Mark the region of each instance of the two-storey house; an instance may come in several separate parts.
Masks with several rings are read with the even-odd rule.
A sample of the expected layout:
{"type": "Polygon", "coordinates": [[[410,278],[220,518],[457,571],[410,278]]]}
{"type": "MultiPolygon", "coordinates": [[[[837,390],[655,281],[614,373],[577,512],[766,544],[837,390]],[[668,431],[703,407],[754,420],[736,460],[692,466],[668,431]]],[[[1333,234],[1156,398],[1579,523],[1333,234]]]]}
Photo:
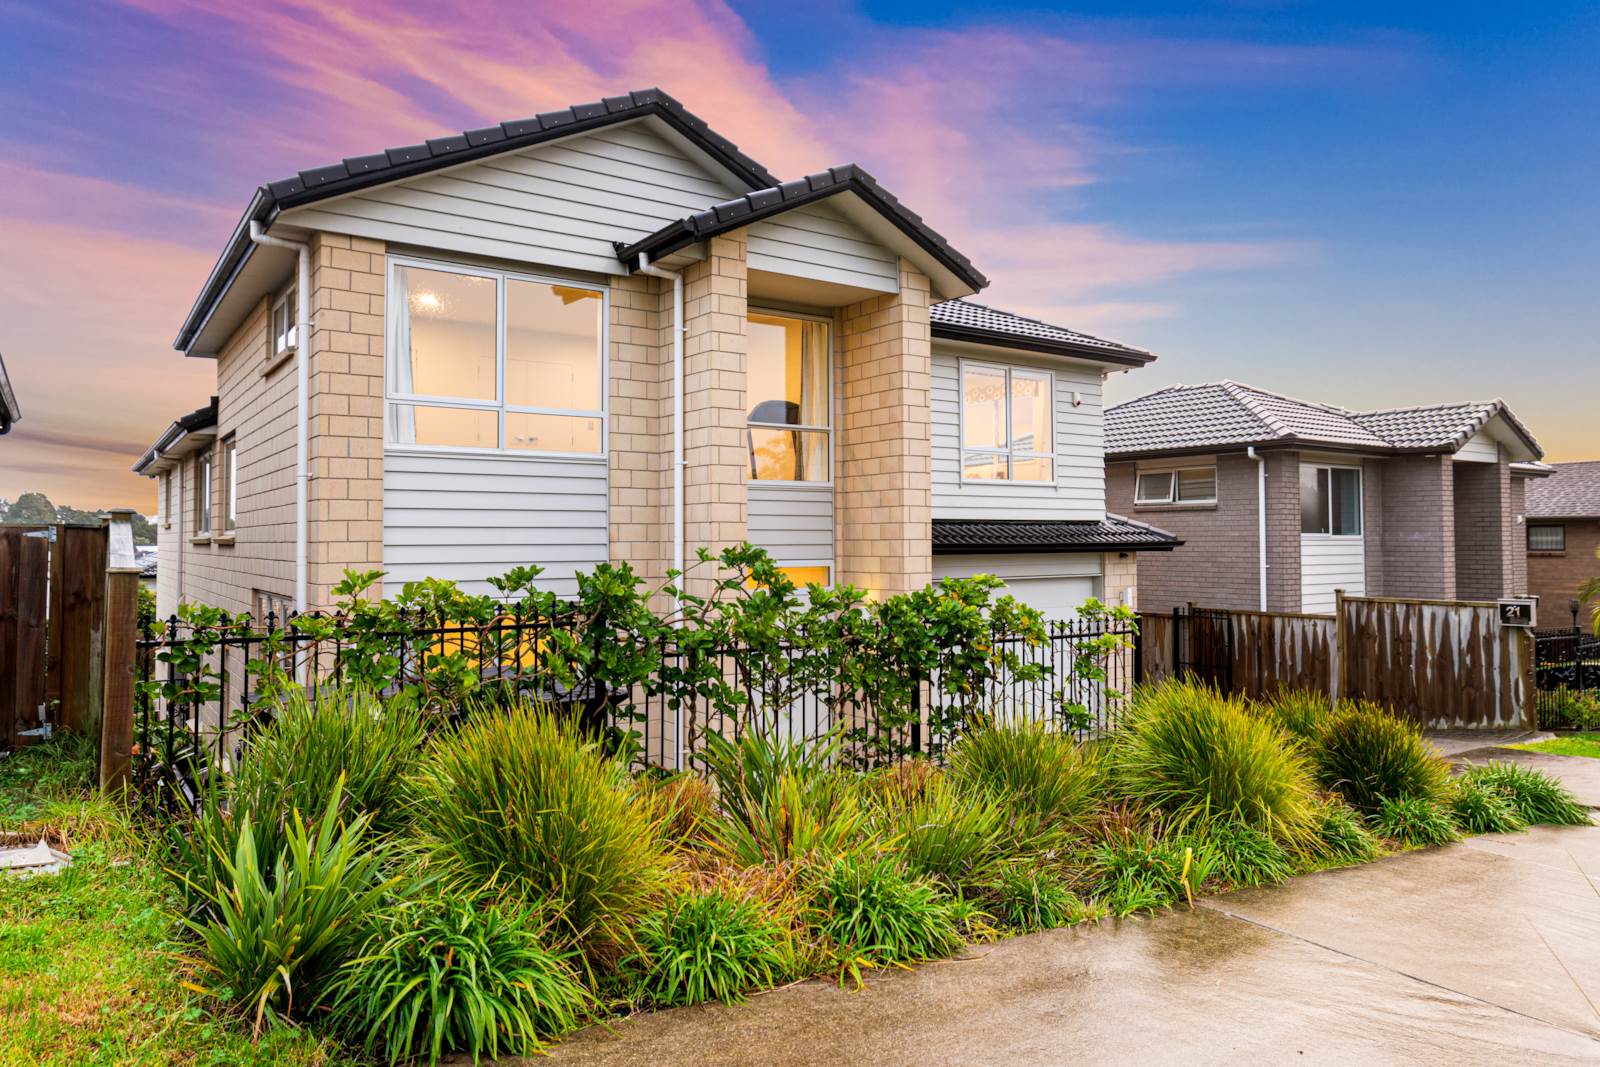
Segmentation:
{"type": "Polygon", "coordinates": [[[574,573],[606,560],[626,561],[652,582],[696,553],[748,540],[766,548],[801,581],[853,583],[880,595],[912,589],[944,574],[1000,573],[1021,597],[1061,615],[1091,595],[1132,602],[1136,551],[1172,549],[1170,535],[1105,513],[1101,418],[1103,376],[1150,361],[1149,353],[969,302],[987,281],[967,258],[856,165],[782,182],[666,94],[652,89],[309,169],[258,189],[181,328],[176,349],[217,363],[215,402],[174,422],[134,468],[160,481],[160,611],[188,599],[254,612],[325,606],[344,568],[382,568],[391,584],[431,575],[484,591],[484,579],[526,562],[544,565],[551,588],[571,593],[574,573]]]}

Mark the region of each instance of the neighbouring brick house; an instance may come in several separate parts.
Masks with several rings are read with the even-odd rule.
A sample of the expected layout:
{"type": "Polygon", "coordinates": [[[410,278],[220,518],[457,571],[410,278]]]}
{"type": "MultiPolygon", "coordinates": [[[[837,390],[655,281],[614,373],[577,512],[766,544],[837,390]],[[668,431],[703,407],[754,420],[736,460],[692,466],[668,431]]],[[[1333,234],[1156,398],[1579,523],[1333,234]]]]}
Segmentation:
{"type": "Polygon", "coordinates": [[[1579,587],[1600,573],[1600,479],[1600,460],[1554,464],[1550,476],[1528,485],[1526,506],[1528,592],[1540,597],[1539,626],[1549,628],[1577,624],[1584,609],[1577,601],[1579,587]]]}
{"type": "Polygon", "coordinates": [[[1528,583],[1522,524],[1526,481],[1547,472],[1538,443],[1501,400],[1360,412],[1295,399],[1231,381],[1164,389],[1106,409],[1107,506],[1138,521],[1159,524],[1185,542],[1173,553],[1139,559],[1141,607],[1161,611],[1190,602],[1209,607],[1319,613],[1331,611],[1338,588],[1351,595],[1480,600],[1527,593],[1528,583]]]}
{"type": "Polygon", "coordinates": [[[1100,396],[1106,373],[1147,364],[1149,353],[969,302],[987,281],[971,263],[860,168],[848,164],[783,183],[664,94],[653,89],[306,170],[260,187],[182,326],[175,348],[217,362],[217,398],[173,424],[134,467],[160,482],[160,611],[197,599],[239,612],[326,606],[344,568],[383,568],[390,586],[429,575],[484,592],[487,578],[524,563],[545,565],[548,588],[570,594],[576,572],[606,560],[626,561],[654,584],[681,559],[750,539],[804,581],[851,582],[879,595],[920,587],[937,576],[997,572],[1021,598],[1062,615],[1091,595],[1133,603],[1136,551],[1171,550],[1172,536],[1106,512],[1100,396]]]}

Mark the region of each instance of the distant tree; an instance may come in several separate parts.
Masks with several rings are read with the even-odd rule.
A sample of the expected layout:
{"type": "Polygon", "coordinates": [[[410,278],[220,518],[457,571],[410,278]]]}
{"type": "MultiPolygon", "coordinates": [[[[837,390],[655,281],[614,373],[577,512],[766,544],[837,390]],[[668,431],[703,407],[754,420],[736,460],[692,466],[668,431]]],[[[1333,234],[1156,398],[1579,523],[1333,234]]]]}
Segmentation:
{"type": "Polygon", "coordinates": [[[61,505],[56,508],[57,522],[79,525],[99,525],[102,520],[99,512],[81,509],[66,505],[61,505]]]}
{"type": "Polygon", "coordinates": [[[36,492],[24,492],[7,508],[4,518],[5,522],[12,524],[47,525],[55,523],[57,519],[56,508],[44,494],[36,492]]]}
{"type": "Polygon", "coordinates": [[[135,545],[148,546],[157,544],[157,535],[155,525],[145,516],[136,512],[132,516],[133,537],[135,545]]]}

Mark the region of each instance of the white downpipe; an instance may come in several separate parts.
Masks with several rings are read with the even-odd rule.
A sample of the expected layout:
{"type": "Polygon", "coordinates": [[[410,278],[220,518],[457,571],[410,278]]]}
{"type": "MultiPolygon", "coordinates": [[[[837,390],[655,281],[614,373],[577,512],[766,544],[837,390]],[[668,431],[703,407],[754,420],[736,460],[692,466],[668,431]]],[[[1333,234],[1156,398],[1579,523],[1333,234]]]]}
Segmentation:
{"type": "Polygon", "coordinates": [[[1257,464],[1258,478],[1258,551],[1259,573],[1259,610],[1264,612],[1268,610],[1267,512],[1267,495],[1265,457],[1259,455],[1255,446],[1248,446],[1247,455],[1257,464]]]}
{"type": "MultiPolygon", "coordinates": [[[[684,325],[683,280],[680,273],[651,264],[647,253],[639,253],[638,273],[673,281],[672,337],[673,341],[672,394],[673,430],[672,453],[673,569],[678,572],[680,586],[685,566],[685,510],[683,501],[685,457],[683,428],[684,418],[684,325]]],[[[683,768],[682,717],[675,715],[674,728],[677,769],[683,768]]]]}
{"type": "Polygon", "coordinates": [[[304,612],[307,606],[308,540],[307,530],[309,463],[308,455],[311,270],[311,254],[309,244],[268,235],[259,221],[251,220],[250,239],[257,244],[288,249],[296,252],[298,258],[296,324],[295,337],[296,355],[295,583],[295,611],[304,612]]]}

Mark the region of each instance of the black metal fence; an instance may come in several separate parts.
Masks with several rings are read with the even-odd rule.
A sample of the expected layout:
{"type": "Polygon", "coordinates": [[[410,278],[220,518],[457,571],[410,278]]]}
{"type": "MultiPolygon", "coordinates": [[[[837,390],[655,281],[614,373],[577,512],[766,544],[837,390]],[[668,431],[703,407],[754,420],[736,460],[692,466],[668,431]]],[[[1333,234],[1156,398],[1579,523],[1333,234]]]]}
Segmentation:
{"type": "Polygon", "coordinates": [[[1188,675],[1225,693],[1234,691],[1233,664],[1233,613],[1223,609],[1202,608],[1189,605],[1175,608],[1172,614],[1173,673],[1179,676],[1188,675]]]}
{"type": "MultiPolygon", "coordinates": [[[[941,649],[936,667],[890,686],[853,685],[839,676],[840,656],[797,644],[679,649],[669,637],[645,649],[655,667],[646,679],[622,689],[553,669],[545,652],[559,635],[551,621],[511,615],[480,623],[445,622],[353,635],[344,616],[316,616],[323,626],[223,618],[201,628],[172,619],[146,629],[138,642],[134,762],[135,783],[141,788],[190,794],[204,773],[242,758],[252,733],[271,719],[276,694],[295,684],[310,691],[341,682],[384,655],[385,695],[410,694],[444,722],[482,703],[531,697],[568,711],[627,751],[639,767],[692,770],[709,732],[736,737],[753,727],[800,742],[835,733],[847,740],[846,751],[863,763],[882,763],[912,755],[939,756],[973,714],[1008,722],[1046,722],[1087,735],[1111,729],[1118,700],[1139,680],[1137,625],[1108,619],[1050,623],[1045,641],[995,633],[978,658],[987,665],[973,677],[971,648],[941,649]],[[1119,647],[1100,653],[1107,636],[1119,647]]],[[[631,636],[619,633],[606,639],[625,643],[631,636]]]]}
{"type": "Polygon", "coordinates": [[[1541,729],[1600,729],[1600,636],[1577,628],[1536,631],[1534,635],[1536,706],[1538,723],[1541,729]]]}

